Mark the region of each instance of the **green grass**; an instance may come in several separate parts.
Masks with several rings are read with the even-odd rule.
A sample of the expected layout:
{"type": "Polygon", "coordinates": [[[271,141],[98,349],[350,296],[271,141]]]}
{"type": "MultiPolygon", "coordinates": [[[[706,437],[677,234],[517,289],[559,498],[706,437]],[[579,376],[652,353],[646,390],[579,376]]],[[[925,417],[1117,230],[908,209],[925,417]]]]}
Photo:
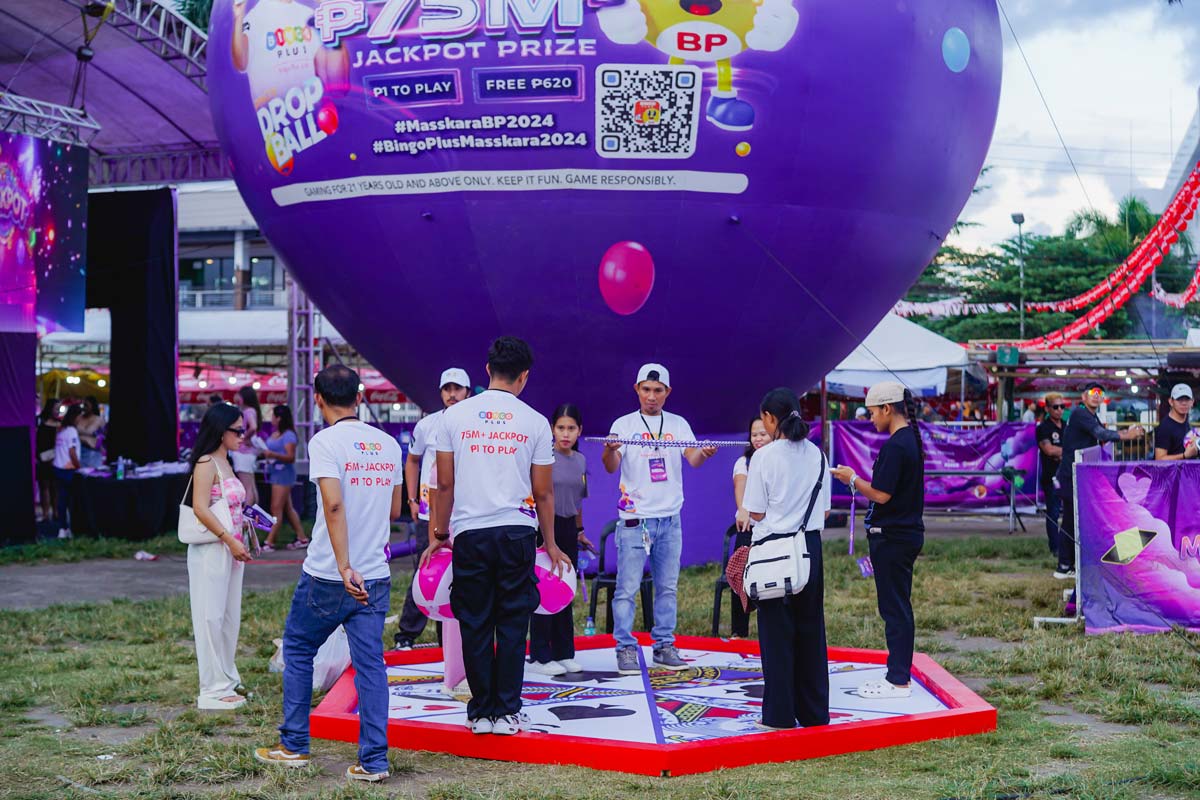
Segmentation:
{"type": "Polygon", "coordinates": [[[68,540],[47,540],[29,544],[0,547],[0,566],[25,563],[67,563],[99,558],[130,558],[140,549],[157,554],[186,554],[186,545],[180,543],[176,535],[171,533],[140,542],[111,538],[80,538],[68,540]]]}
{"type": "MultiPolygon", "coordinates": [[[[289,591],[246,595],[238,667],[255,697],[234,716],[203,714],[192,709],[196,678],[187,598],[0,612],[0,798],[202,798],[281,800],[292,798],[428,797],[449,800],[484,798],[733,800],[765,798],[992,798],[1002,796],[1101,798],[1106,800],[1200,797],[1200,672],[1193,635],[1087,637],[1074,628],[1032,629],[1032,616],[1057,614],[1062,584],[1051,580],[1043,543],[1035,536],[931,540],[918,564],[915,585],[918,645],[957,675],[983,680],[982,696],[999,709],[999,728],[994,733],[818,760],[751,767],[666,780],[564,767],[534,767],[401,751],[391,752],[393,779],[382,787],[348,786],[339,774],[355,757],[351,744],[316,741],[314,774],[274,774],[252,760],[251,748],[276,740],[281,680],[266,669],[289,602],[289,591]],[[1045,703],[1090,716],[1085,725],[1068,726],[1046,712],[1045,703]],[[955,643],[963,637],[986,637],[996,650],[960,649],[955,643]],[[71,725],[37,723],[30,717],[52,713],[67,719],[71,725]]],[[[883,640],[871,582],[863,580],[841,544],[826,547],[826,607],[831,645],[880,648],[883,640]]],[[[679,632],[707,635],[714,567],[686,569],[681,579],[679,632]]],[[[400,578],[394,587],[393,608],[398,608],[407,584],[400,578]]]]}

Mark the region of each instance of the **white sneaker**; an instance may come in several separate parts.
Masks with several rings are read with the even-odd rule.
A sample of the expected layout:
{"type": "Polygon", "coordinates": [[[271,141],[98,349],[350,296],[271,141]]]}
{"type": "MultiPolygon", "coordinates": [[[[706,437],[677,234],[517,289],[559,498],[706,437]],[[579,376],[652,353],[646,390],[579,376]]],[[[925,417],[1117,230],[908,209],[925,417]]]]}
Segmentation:
{"type": "Polygon", "coordinates": [[[495,733],[493,721],[490,718],[482,717],[475,720],[468,720],[467,725],[473,733],[478,735],[495,733]]]}
{"type": "Polygon", "coordinates": [[[583,671],[583,666],[577,661],[573,659],[564,659],[557,662],[565,671],[567,673],[577,673],[583,671]]]}
{"type": "Polygon", "coordinates": [[[61,540],[68,540],[73,538],[73,534],[68,528],[63,528],[58,531],[57,538],[61,540]]]}
{"type": "Polygon", "coordinates": [[[528,671],[548,676],[556,676],[564,674],[567,670],[558,662],[554,661],[544,663],[538,662],[532,662],[528,663],[526,668],[528,671]]]}
{"type": "Polygon", "coordinates": [[[514,735],[528,728],[529,721],[528,717],[522,713],[510,715],[496,718],[492,720],[492,733],[499,735],[514,735]]]}

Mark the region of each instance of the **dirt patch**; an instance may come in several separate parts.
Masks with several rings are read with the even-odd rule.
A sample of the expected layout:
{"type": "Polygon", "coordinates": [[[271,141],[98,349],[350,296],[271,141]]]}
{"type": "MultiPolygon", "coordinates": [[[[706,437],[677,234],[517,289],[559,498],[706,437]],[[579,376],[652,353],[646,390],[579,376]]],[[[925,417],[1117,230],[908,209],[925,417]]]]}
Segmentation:
{"type": "Polygon", "coordinates": [[[57,730],[64,730],[74,727],[70,719],[48,707],[36,707],[25,712],[26,717],[38,724],[53,728],[57,730]]]}
{"type": "Polygon", "coordinates": [[[953,650],[960,653],[1003,652],[1009,652],[1019,648],[1019,643],[1007,642],[989,637],[979,637],[965,636],[953,631],[940,631],[937,636],[939,641],[953,650]]]}
{"type": "Polygon", "coordinates": [[[1039,710],[1052,722],[1056,724],[1078,726],[1082,729],[1075,734],[1081,738],[1089,740],[1104,739],[1125,734],[1136,733],[1142,730],[1141,726],[1119,724],[1107,722],[1093,715],[1083,713],[1071,708],[1051,703],[1039,703],[1039,710]]]}

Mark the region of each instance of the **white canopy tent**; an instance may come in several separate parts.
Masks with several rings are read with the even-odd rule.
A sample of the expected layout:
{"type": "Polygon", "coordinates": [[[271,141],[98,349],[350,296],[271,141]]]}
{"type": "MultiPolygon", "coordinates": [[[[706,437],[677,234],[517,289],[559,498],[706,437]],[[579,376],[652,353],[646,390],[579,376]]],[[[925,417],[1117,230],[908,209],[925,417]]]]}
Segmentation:
{"type": "Polygon", "coordinates": [[[828,393],[851,397],[863,397],[870,386],[883,380],[897,380],[909,388],[915,396],[929,397],[945,394],[949,369],[963,370],[986,384],[986,376],[978,365],[971,362],[965,348],[913,322],[889,313],[879,323],[866,339],[827,376],[826,383],[828,393]]]}

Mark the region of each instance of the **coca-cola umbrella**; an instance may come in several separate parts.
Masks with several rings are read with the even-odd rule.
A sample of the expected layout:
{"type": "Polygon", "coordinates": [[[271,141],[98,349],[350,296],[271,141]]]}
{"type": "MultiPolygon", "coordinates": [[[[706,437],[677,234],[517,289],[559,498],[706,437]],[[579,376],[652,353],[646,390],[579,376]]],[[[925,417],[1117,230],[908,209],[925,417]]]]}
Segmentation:
{"type": "Polygon", "coordinates": [[[219,393],[225,401],[232,401],[237,390],[244,386],[253,386],[258,383],[260,389],[265,376],[245,370],[221,367],[186,362],[179,365],[177,381],[179,400],[180,404],[193,403],[202,404],[207,402],[212,394],[219,393]]]}
{"type": "MultiPolygon", "coordinates": [[[[406,395],[398,389],[376,369],[359,369],[358,371],[363,388],[365,402],[375,404],[387,404],[404,403],[408,401],[406,395]]],[[[287,402],[288,379],[287,373],[276,373],[262,379],[262,385],[259,391],[260,402],[264,404],[283,404],[287,402]]]]}

